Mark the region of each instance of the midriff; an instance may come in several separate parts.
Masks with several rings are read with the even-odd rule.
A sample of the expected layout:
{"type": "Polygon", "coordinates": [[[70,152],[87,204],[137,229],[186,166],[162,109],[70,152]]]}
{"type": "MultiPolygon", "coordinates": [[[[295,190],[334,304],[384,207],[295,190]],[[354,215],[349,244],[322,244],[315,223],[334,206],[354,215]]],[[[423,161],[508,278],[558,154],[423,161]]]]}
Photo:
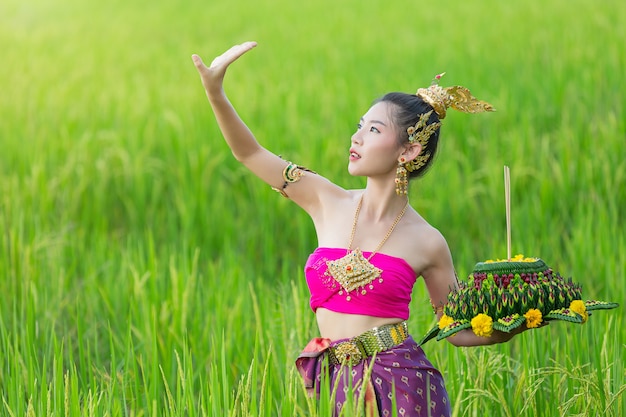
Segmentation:
{"type": "Polygon", "coordinates": [[[404,321],[400,318],[386,318],[355,314],[350,314],[334,312],[330,310],[321,307],[317,309],[316,317],[321,337],[330,339],[331,341],[355,337],[373,328],[388,324],[394,324],[404,321]]]}

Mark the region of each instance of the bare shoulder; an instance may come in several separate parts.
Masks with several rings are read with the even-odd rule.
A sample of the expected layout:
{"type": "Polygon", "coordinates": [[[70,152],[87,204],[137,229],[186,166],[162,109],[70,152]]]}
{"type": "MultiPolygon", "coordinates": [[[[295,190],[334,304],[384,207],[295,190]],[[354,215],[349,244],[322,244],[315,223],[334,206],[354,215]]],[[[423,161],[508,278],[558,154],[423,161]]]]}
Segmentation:
{"type": "Polygon", "coordinates": [[[448,268],[452,262],[448,244],[442,233],[428,222],[420,215],[413,210],[411,214],[408,218],[402,234],[405,242],[405,247],[403,256],[416,272],[416,274],[426,277],[430,271],[443,268],[448,268]]]}

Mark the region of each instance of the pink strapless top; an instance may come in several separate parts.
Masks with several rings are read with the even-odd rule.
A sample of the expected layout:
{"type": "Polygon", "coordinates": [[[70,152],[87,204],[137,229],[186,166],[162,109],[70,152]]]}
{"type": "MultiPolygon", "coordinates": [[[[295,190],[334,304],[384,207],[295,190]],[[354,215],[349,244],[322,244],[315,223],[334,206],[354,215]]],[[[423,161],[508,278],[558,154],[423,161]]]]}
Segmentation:
{"type": "MultiPolygon", "coordinates": [[[[376,253],[369,262],[383,271],[381,276],[362,288],[358,288],[348,293],[340,285],[327,271],[327,261],[332,261],[342,258],[347,254],[347,250],[342,248],[318,248],[309,256],[305,266],[305,275],[311,295],[310,305],[314,313],[320,306],[338,313],[359,314],[378,317],[408,319],[412,290],[417,278],[415,273],[411,267],[404,259],[381,253],[376,253]]],[[[363,252],[364,257],[368,258],[371,252],[363,252]]]]}

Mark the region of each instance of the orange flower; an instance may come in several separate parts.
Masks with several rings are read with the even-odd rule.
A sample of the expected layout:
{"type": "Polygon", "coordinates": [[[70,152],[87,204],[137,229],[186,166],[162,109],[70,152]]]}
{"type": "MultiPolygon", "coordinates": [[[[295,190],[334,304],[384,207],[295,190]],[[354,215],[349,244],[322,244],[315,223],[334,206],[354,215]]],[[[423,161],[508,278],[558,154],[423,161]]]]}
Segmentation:
{"type": "Polygon", "coordinates": [[[485,314],[481,313],[474,317],[471,321],[471,325],[474,333],[479,336],[483,337],[487,337],[491,335],[493,331],[493,319],[489,316],[485,314]]]}
{"type": "Polygon", "coordinates": [[[523,315],[526,319],[526,326],[529,328],[535,328],[539,326],[543,320],[542,319],[542,314],[540,310],[536,309],[530,309],[523,315]]]}

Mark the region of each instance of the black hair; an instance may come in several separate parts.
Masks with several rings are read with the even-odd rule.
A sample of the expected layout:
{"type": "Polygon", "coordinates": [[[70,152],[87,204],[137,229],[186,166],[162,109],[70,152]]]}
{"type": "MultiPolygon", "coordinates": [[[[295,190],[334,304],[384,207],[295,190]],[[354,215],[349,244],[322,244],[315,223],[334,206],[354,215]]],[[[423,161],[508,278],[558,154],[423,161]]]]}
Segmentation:
{"type": "MultiPolygon", "coordinates": [[[[407,130],[410,126],[414,126],[418,122],[421,115],[433,110],[433,107],[427,103],[421,98],[415,95],[399,92],[391,92],[375,100],[373,104],[385,102],[394,104],[391,109],[391,119],[398,131],[398,143],[403,144],[408,143],[408,135],[407,130]]],[[[408,173],[410,178],[415,178],[424,175],[431,165],[436,153],[438,146],[440,128],[437,128],[430,137],[427,144],[422,150],[420,155],[430,154],[430,156],[424,165],[418,169],[408,173]]],[[[439,118],[434,110],[428,120],[428,124],[439,122],[439,118]]]]}

